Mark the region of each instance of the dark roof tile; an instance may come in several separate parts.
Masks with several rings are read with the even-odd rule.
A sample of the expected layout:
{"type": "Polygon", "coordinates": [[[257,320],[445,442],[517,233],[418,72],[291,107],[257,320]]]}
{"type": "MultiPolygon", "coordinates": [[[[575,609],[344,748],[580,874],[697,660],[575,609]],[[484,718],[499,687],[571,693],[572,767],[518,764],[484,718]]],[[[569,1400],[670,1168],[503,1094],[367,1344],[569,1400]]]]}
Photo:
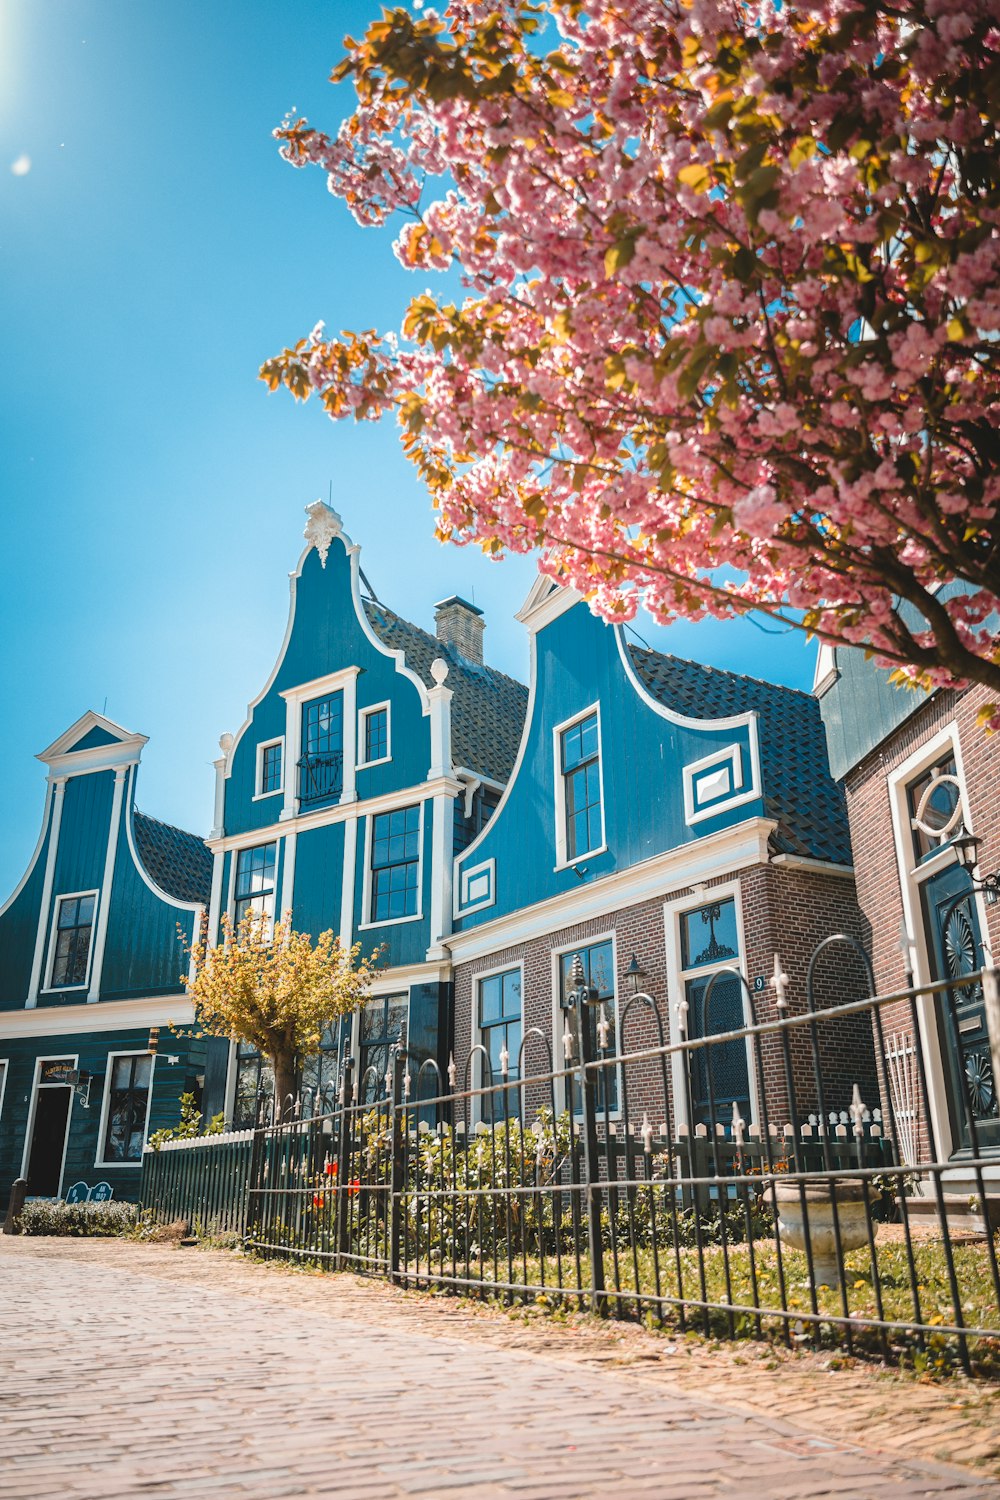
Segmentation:
{"type": "Polygon", "coordinates": [[[452,745],[454,764],[501,783],[508,781],[516,758],[526,714],[528,691],[524,685],[492,668],[467,660],[455,647],[403,619],[383,605],[367,598],[363,603],[373,629],[390,649],[403,651],[406,664],[429,688],[434,683],[429,669],[434,659],[441,657],[450,664],[446,686],[452,690],[452,745]]]}
{"type": "Polygon", "coordinates": [[[151,879],[167,894],[184,901],[207,903],[210,895],[213,861],[212,855],[200,837],[152,818],[136,810],[133,815],[137,853],[151,879]]]}

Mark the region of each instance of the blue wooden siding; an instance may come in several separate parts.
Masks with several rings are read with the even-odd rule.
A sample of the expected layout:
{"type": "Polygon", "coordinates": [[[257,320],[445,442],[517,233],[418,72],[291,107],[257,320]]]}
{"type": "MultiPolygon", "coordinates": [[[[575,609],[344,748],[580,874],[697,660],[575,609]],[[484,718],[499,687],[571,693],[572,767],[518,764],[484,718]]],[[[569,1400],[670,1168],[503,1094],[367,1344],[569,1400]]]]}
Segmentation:
{"type": "Polygon", "coordinates": [[[338,934],[340,930],[345,828],[353,828],[353,824],[331,823],[299,833],[296,841],[293,908],[293,924],[297,930],[308,932],[315,938],[323,931],[331,929],[338,934]]]}
{"type": "Polygon", "coordinates": [[[183,992],[182,974],[187,970],[188,958],[184,948],[192,942],[194,914],[158,897],[141,876],[133,863],[128,846],[127,819],[131,818],[131,809],[124,809],[119,837],[100,995],[101,1000],[183,992]]]}
{"type": "Polygon", "coordinates": [[[58,897],[61,893],[100,888],[103,880],[114,788],[114,772],[104,771],[71,778],[65,783],[59,841],[54,873],[53,897],[58,897]]]}
{"type": "MultiPolygon", "coordinates": [[[[272,683],[235,748],[226,788],[224,826],[230,836],[276,823],[283,804],[283,797],[267,797],[254,801],[258,744],[284,736],[286,729],[286,708],[281,693],[352,666],[361,668],[357,681],[357,710],[386,701],[390,701],[392,758],[388,763],[358,772],[357,786],[360,797],[374,796],[395,788],[423,782],[430,764],[429,723],[423,713],[418,689],[411,679],[396,672],[396,662],[373,644],[356,616],[351,588],[350,563],[343,543],[338,538],[331,546],[324,571],[314,548],[310,550],[295,582],[294,617],[288,643],[272,683]]],[[[286,758],[283,772],[285,779],[298,773],[286,758]]],[[[358,745],[358,759],[363,757],[363,746],[358,745]]]]}
{"type": "Polygon", "coordinates": [[[74,752],[112,745],[117,745],[122,742],[118,737],[95,725],[71,747],[74,752]]]}
{"type": "Polygon", "coordinates": [[[674,723],[648,703],[633,686],[620,659],[615,630],[598,619],[580,602],[539,632],[536,643],[536,689],[522,762],[507,797],[480,840],[458,861],[457,872],[496,859],[496,902],[459,920],[460,930],[579,887],[580,883],[623,869],[763,812],[763,801],[759,797],[688,827],[684,812],[683,767],[727,746],[739,744],[748,788],[751,764],[748,726],[714,727],[711,720],[691,726],[674,723]],[[581,856],[579,874],[572,868],[556,869],[555,727],[598,704],[600,714],[605,852],[581,856]]]}
{"type": "MultiPolygon", "coordinates": [[[[28,992],[49,843],[49,836],[47,831],[39,854],[22,890],[0,918],[0,1010],[23,1008],[28,992]]],[[[47,827],[51,827],[51,805],[47,814],[47,827]]]]}
{"type": "MultiPolygon", "coordinates": [[[[36,1059],[42,1057],[79,1056],[78,1067],[95,1075],[87,1110],[75,1098],[72,1103],[63,1191],[81,1179],[89,1185],[106,1180],[113,1186],[115,1198],[133,1200],[138,1196],[140,1164],[111,1167],[94,1166],[99,1154],[99,1133],[104,1093],[108,1083],[108,1052],[142,1052],[147,1049],[149,1030],[132,1028],[114,1032],[80,1033],[18,1039],[0,1039],[0,1062],[7,1060],[8,1073],[0,1117],[0,1208],[6,1205],[11,1183],[20,1174],[36,1059]]],[[[204,1071],[204,1042],[169,1037],[153,1068],[149,1133],[178,1124],[180,1094],[195,1090],[197,1076],[204,1071]],[[174,1066],[165,1061],[168,1054],[181,1059],[174,1066]]]]}

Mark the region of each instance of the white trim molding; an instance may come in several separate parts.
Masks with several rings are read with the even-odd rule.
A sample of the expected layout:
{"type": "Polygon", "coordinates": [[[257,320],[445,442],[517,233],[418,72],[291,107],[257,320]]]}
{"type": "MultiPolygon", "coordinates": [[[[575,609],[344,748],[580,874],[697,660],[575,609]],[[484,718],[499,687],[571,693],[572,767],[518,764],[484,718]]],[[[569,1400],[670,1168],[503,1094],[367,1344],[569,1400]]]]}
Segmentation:
{"type": "Polygon", "coordinates": [[[349,666],[283,691],[279,695],[286,704],[285,757],[288,766],[284,778],[284,804],[279,818],[286,820],[299,814],[299,798],[295,775],[302,752],[302,714],[304,707],[313,701],[342,692],[342,786],[339,802],[344,804],[356,801],[357,719],[357,679],[361,670],[359,666],[349,666]]]}
{"type": "Polygon", "coordinates": [[[86,890],[55,893],[53,900],[45,966],[46,981],[40,993],[68,993],[72,991],[88,993],[95,955],[95,937],[100,910],[104,904],[100,890],[95,887],[86,890]],[[56,950],[57,923],[62,902],[93,897],[94,905],[90,927],[91,935],[88,945],[87,970],[84,980],[74,984],[53,984],[56,950]]]}
{"type": "Polygon", "coordinates": [[[137,1160],[109,1161],[104,1158],[105,1137],[110,1106],[113,1065],[113,1060],[122,1057],[150,1057],[150,1072],[147,1090],[147,1103],[143,1131],[142,1151],[145,1151],[148,1134],[157,1058],[156,1054],[150,1054],[148,1050],[132,1048],[110,1051],[106,1054],[106,1070],[94,1167],[100,1169],[139,1169],[142,1164],[142,1152],[137,1160]]]}
{"type": "Polygon", "coordinates": [[[251,800],[255,802],[278,796],[284,796],[287,767],[285,753],[285,735],[257,742],[256,751],[254,782],[254,793],[251,800]],[[281,752],[281,773],[278,786],[270,790],[263,790],[264,751],[279,745],[281,752]]]}
{"type": "Polygon", "coordinates": [[[556,871],[575,867],[587,859],[594,858],[608,849],[604,791],[602,725],[600,699],[553,727],[552,734],[554,782],[554,798],[556,871]],[[569,859],[567,849],[566,776],[562,764],[562,740],[564,735],[593,715],[597,721],[597,751],[601,828],[601,837],[597,846],[585,850],[569,859]]]}
{"type": "Polygon", "coordinates": [[[361,707],[358,711],[358,721],[357,744],[359,757],[366,756],[367,746],[367,726],[369,718],[380,712],[384,712],[386,720],[386,754],[371,760],[358,758],[357,770],[367,769],[387,763],[392,760],[392,705],[389,699],[379,702],[361,707]]]}
{"type": "Polygon", "coordinates": [[[365,820],[365,832],[361,921],[358,925],[358,931],[375,929],[423,920],[424,902],[423,886],[425,865],[424,851],[425,805],[423,800],[415,801],[412,797],[398,808],[393,808],[388,811],[403,811],[417,806],[419,814],[418,833],[417,908],[415,913],[401,917],[378,920],[371,917],[372,867],[371,863],[374,819],[379,813],[369,814],[365,820]]]}
{"type": "Polygon", "coordinates": [[[173,996],[149,996],[128,1000],[107,1001],[95,1006],[84,1001],[78,1004],[31,1010],[0,1011],[0,1040],[24,1040],[37,1037],[49,1037],[143,1029],[154,1026],[164,1027],[190,1025],[195,1017],[193,1002],[184,994],[179,992],[173,996]]]}
{"type": "Polygon", "coordinates": [[[37,1106],[38,1094],[41,1088],[66,1088],[69,1096],[62,1156],[55,1197],[60,1198],[65,1169],[65,1165],[72,1120],[74,1093],[70,1084],[40,1084],[41,1066],[48,1062],[68,1062],[71,1069],[79,1069],[79,1053],[60,1052],[43,1056],[38,1056],[35,1060],[25,1132],[20,1173],[20,1178],[27,1178],[37,1106]]]}
{"type": "Polygon", "coordinates": [[[105,863],[102,883],[101,898],[98,903],[97,922],[93,942],[93,953],[88,1001],[92,1003],[99,1001],[118,846],[120,834],[124,791],[127,775],[127,767],[118,767],[115,771],[115,780],[105,863]]]}
{"type": "Polygon", "coordinates": [[[456,887],[454,914],[456,918],[463,917],[496,904],[496,862],[493,857],[469,868],[461,867],[459,873],[459,880],[456,887]]]}
{"type": "Polygon", "coordinates": [[[37,923],[35,945],[26,1001],[26,1008],[34,1008],[37,1003],[44,954],[49,912],[51,907],[55,867],[58,848],[66,778],[55,778],[53,785],[52,815],[48,849],[37,923]]]}

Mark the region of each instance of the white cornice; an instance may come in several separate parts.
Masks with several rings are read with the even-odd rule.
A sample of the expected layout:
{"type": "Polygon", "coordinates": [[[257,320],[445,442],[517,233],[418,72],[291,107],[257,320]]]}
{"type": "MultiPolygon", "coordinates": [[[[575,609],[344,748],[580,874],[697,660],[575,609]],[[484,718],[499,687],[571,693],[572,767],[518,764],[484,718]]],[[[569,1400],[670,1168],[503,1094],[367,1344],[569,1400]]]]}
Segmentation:
{"type": "Polygon", "coordinates": [[[472,959],[668,893],[668,891],[768,861],[768,838],[777,825],[773,819],[753,818],[733,827],[701,838],[627,868],[460,933],[453,933],[446,943],[456,964],[472,959]]]}
{"type": "Polygon", "coordinates": [[[0,1011],[0,1040],[110,1032],[154,1026],[164,1027],[170,1022],[183,1027],[194,1022],[194,1006],[188,997],[179,994],[174,996],[152,997],[55,1007],[46,1007],[12,1011],[0,1011]]]}
{"type": "Polygon", "coordinates": [[[548,576],[540,574],[534,583],[524,603],[514,616],[533,634],[539,631],[583,600],[583,596],[574,589],[558,584],[548,576]]]}
{"type": "Polygon", "coordinates": [[[36,757],[56,774],[70,756],[69,764],[90,764],[95,758],[112,756],[108,764],[118,765],[139,757],[142,747],[148,742],[148,737],[129,731],[94,710],[89,710],[36,757]],[[92,747],[87,750],[73,750],[73,746],[96,727],[113,738],[113,744],[92,747]]]}
{"type": "Polygon", "coordinates": [[[789,853],[781,853],[772,857],[771,863],[788,869],[810,871],[850,880],[854,880],[855,868],[852,864],[841,864],[789,853]]]}
{"type": "Polygon", "coordinates": [[[210,837],[205,841],[212,853],[250,847],[280,838],[291,832],[302,833],[312,829],[386,811],[424,801],[437,795],[460,796],[465,790],[462,782],[449,775],[367,799],[333,805],[254,829],[214,839],[210,837]]]}

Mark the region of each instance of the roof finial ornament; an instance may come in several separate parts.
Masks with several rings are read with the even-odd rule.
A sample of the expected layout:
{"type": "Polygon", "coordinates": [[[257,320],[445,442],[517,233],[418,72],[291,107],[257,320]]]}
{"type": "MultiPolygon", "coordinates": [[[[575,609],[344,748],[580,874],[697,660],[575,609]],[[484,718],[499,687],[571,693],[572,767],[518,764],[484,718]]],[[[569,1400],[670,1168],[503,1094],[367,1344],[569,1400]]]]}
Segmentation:
{"type": "Polygon", "coordinates": [[[331,542],[341,533],[343,525],[341,517],[331,506],[318,499],[305,507],[308,519],[304,532],[305,541],[316,547],[324,570],[331,542]]]}

